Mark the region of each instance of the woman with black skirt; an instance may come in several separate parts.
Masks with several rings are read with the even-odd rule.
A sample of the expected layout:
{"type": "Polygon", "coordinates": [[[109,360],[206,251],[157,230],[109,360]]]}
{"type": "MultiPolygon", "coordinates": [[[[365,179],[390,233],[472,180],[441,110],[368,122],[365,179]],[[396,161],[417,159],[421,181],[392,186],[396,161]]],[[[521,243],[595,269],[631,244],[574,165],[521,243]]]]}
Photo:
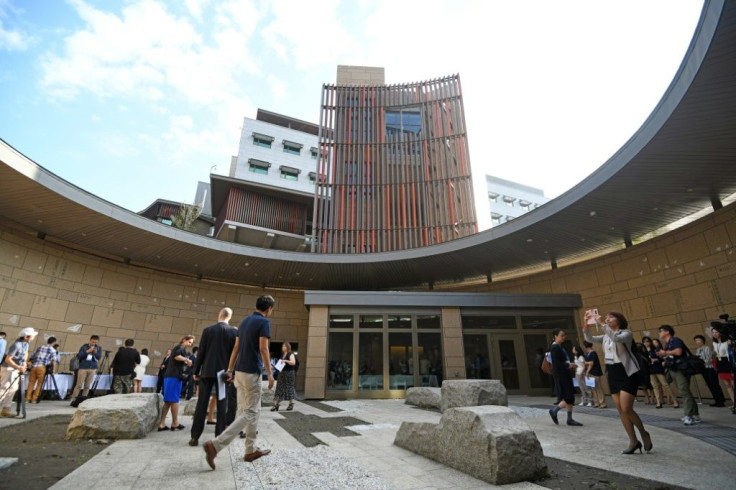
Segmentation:
{"type": "Polygon", "coordinates": [[[270,411],[279,411],[280,400],[290,400],[286,410],[289,411],[293,410],[294,400],[296,397],[295,386],[296,364],[296,356],[292,353],[290,343],[286,342],[282,346],[282,354],[281,359],[284,363],[284,367],[279,373],[274,398],[274,406],[270,411]]]}
{"type": "Polygon", "coordinates": [[[572,419],[572,413],[574,405],[575,399],[571,368],[569,356],[562,346],[565,338],[565,332],[559,328],[554,328],[553,333],[554,341],[550,349],[551,362],[553,370],[552,374],[554,382],[554,392],[557,398],[556,406],[548,411],[554,423],[558,425],[558,413],[561,409],[565,408],[567,412],[567,425],[572,426],[580,426],[584,425],[572,419]]]}
{"type": "Polygon", "coordinates": [[[635,426],[644,442],[643,447],[649,453],[653,447],[650,435],[644,428],[643,423],[633,407],[639,384],[639,366],[631,350],[634,346],[632,333],[627,329],[628,323],[624,316],[620,313],[614,311],[607,313],[604,324],[600,316],[586,317],[583,322],[583,330],[586,341],[603,344],[607,377],[610,390],[624,428],[630,440],[629,446],[621,454],[633,454],[637,449],[641,454],[642,444],[636,437],[635,426]],[[602,326],[605,335],[592,336],[588,322],[589,318],[593,318],[598,326],[602,326]]]}

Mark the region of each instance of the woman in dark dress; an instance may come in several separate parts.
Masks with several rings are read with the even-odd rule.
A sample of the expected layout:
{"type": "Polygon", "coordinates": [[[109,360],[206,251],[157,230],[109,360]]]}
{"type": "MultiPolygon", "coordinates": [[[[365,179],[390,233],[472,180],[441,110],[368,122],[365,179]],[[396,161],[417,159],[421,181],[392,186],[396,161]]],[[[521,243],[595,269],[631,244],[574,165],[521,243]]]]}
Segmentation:
{"type": "Polygon", "coordinates": [[[569,356],[562,346],[565,338],[565,332],[559,328],[554,328],[553,333],[554,341],[550,349],[551,362],[553,369],[552,374],[554,381],[554,392],[557,397],[556,406],[548,411],[554,423],[558,425],[558,412],[564,408],[567,410],[567,425],[574,426],[580,426],[584,425],[572,419],[572,414],[575,398],[569,356]]]}
{"type": "Polygon", "coordinates": [[[284,367],[279,373],[274,398],[274,406],[270,411],[278,411],[281,400],[289,400],[287,411],[293,410],[294,400],[296,396],[295,387],[296,363],[296,356],[292,353],[290,343],[286,342],[282,346],[282,354],[281,359],[284,363],[284,367]]]}

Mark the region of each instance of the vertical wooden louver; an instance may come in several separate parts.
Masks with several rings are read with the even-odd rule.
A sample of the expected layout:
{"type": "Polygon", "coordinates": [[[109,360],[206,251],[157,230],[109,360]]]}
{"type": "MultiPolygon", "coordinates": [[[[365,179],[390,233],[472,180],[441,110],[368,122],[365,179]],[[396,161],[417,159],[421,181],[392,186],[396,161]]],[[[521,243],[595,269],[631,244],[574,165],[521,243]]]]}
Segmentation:
{"type": "Polygon", "coordinates": [[[371,86],[348,86],[322,85],[319,144],[312,250],[319,253],[369,253],[423,247],[466,236],[477,232],[467,138],[459,74],[445,78],[410,84],[371,86]]]}

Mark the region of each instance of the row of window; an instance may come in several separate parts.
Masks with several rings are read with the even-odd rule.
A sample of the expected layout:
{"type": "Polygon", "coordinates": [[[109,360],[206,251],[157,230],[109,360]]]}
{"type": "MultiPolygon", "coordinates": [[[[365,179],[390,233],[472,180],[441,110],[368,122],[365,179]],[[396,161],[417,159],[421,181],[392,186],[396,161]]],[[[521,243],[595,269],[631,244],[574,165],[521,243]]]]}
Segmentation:
{"type": "MultiPolygon", "coordinates": [[[[252,135],[254,145],[266,148],[272,148],[272,144],[275,139],[274,137],[254,132],[252,135]]],[[[282,140],[283,152],[290,154],[299,156],[303,147],[301,143],[294,142],[286,140],[282,140]]],[[[315,147],[311,147],[310,150],[311,158],[316,160],[318,156],[318,149],[315,147]]]]}
{"type": "MultiPolygon", "coordinates": [[[[515,207],[517,199],[511,196],[504,195],[502,196],[498,193],[488,192],[489,201],[492,203],[498,203],[499,196],[503,198],[502,199],[505,204],[510,207],[515,207]]],[[[527,200],[518,199],[518,204],[519,207],[526,211],[537,208],[541,205],[527,200]]]]}
{"type": "Polygon", "coordinates": [[[504,217],[503,215],[493,212],[491,214],[491,221],[493,225],[497,225],[502,223],[502,220],[506,220],[503,222],[509,222],[516,218],[513,216],[508,215],[504,217]]]}
{"type": "MultiPolygon", "coordinates": [[[[250,159],[248,163],[248,171],[260,175],[269,175],[270,163],[254,159],[250,159]]],[[[298,181],[299,179],[300,170],[291,167],[281,166],[279,169],[280,178],[290,181],[298,181]]],[[[308,176],[308,180],[311,185],[316,184],[316,174],[313,172],[309,172],[308,176]]]]}

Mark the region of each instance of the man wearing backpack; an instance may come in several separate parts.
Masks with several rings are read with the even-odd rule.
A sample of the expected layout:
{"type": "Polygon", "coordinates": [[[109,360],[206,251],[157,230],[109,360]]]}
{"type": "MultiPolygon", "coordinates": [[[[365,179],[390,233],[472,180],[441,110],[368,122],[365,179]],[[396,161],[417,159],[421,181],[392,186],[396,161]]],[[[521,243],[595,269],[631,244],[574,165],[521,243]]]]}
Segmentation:
{"type": "Polygon", "coordinates": [[[658,356],[667,358],[666,366],[677,386],[679,394],[683,397],[684,415],[682,419],[683,424],[688,426],[700,423],[702,420],[699,415],[698,406],[693,397],[690,390],[690,381],[692,374],[690,370],[686,368],[689,350],[681,339],[675,337],[675,332],[673,327],[669,325],[663,325],[659,327],[659,337],[664,348],[656,353],[658,356]]]}

